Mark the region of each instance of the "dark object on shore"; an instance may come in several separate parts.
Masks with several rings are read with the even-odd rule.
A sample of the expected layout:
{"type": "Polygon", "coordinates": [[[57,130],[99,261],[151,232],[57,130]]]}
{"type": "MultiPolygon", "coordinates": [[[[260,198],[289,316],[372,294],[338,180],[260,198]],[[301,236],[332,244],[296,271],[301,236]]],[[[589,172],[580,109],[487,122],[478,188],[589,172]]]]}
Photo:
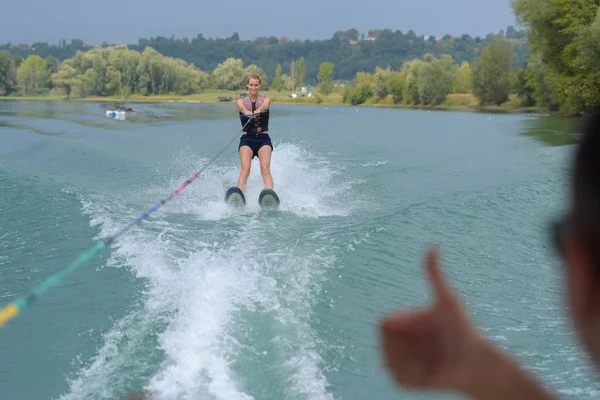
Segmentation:
{"type": "Polygon", "coordinates": [[[129,112],[134,112],[134,110],[132,108],[128,107],[120,106],[122,105],[117,105],[116,107],[115,105],[115,110],[129,112]]]}

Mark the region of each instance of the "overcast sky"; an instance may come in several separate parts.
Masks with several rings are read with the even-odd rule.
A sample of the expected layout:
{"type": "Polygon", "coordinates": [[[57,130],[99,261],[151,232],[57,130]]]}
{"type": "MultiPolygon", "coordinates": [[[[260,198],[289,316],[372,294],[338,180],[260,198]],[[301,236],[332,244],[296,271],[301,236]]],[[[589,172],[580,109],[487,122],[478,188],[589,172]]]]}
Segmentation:
{"type": "Polygon", "coordinates": [[[385,28],[406,32],[411,29],[418,34],[441,36],[445,34],[482,36],[516,24],[509,0],[358,0],[242,1],[238,0],[218,1],[188,0],[102,0],[98,1],[80,0],[0,0],[0,43],[15,42],[32,43],[38,41],[57,44],[60,39],[80,38],[87,43],[101,42],[133,44],[139,39],[160,36],[193,37],[200,33],[207,37],[228,37],[237,31],[243,41],[261,36],[285,36],[290,39],[329,39],[335,31],[355,28],[366,34],[370,29],[385,28]]]}

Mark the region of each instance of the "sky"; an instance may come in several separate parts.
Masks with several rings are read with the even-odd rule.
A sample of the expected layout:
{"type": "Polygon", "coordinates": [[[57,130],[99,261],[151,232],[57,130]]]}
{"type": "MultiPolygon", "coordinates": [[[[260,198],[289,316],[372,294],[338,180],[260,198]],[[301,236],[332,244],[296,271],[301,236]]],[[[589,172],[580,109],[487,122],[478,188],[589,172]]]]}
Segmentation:
{"type": "Polygon", "coordinates": [[[336,31],[354,28],[366,35],[370,29],[385,29],[400,30],[405,33],[411,29],[418,35],[435,36],[469,34],[473,36],[484,36],[516,24],[509,0],[311,0],[281,1],[269,0],[249,1],[231,0],[223,1],[189,0],[104,0],[100,1],[78,0],[0,0],[0,44],[11,42],[22,43],[47,42],[55,45],[62,39],[78,38],[89,44],[105,41],[109,43],[136,44],[139,38],[163,37],[192,38],[201,33],[206,37],[229,37],[236,31],[244,41],[263,36],[286,37],[290,39],[328,39],[336,31]]]}

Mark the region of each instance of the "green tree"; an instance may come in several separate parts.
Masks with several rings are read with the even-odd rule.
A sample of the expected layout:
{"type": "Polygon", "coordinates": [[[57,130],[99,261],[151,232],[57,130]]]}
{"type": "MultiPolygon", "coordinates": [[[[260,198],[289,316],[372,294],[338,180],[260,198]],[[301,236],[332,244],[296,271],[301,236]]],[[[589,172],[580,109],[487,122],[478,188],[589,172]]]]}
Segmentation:
{"type": "Polygon", "coordinates": [[[21,64],[17,70],[17,81],[22,94],[25,96],[39,95],[47,90],[50,76],[46,61],[38,55],[31,55],[21,64]]]}
{"type": "Polygon", "coordinates": [[[80,96],[83,94],[83,82],[77,75],[77,70],[71,66],[71,60],[67,60],[60,64],[58,71],[51,76],[55,88],[63,90],[67,98],[73,97],[71,95],[80,96]]]}
{"type": "Polygon", "coordinates": [[[539,56],[535,52],[529,55],[527,67],[525,73],[526,86],[531,89],[533,98],[536,105],[547,108],[551,111],[557,111],[561,108],[553,96],[549,79],[548,66],[542,62],[539,56]]]}
{"type": "Polygon", "coordinates": [[[452,93],[471,93],[471,69],[469,63],[465,60],[461,65],[456,72],[453,89],[452,93]]]}
{"type": "Polygon", "coordinates": [[[527,107],[535,105],[534,90],[528,79],[527,69],[520,69],[516,71],[515,70],[513,79],[514,85],[514,92],[521,100],[522,105],[527,107]]]}
{"type": "Polygon", "coordinates": [[[148,47],[142,52],[136,73],[139,78],[138,81],[138,91],[143,95],[152,95],[161,94],[161,90],[164,71],[161,58],[163,56],[155,50],[149,47],[148,47]]]}
{"type": "Polygon", "coordinates": [[[420,69],[421,61],[422,60],[416,59],[411,61],[403,63],[402,71],[405,73],[406,79],[406,83],[404,86],[405,93],[404,93],[403,97],[407,102],[411,102],[415,105],[419,105],[420,101],[418,82],[418,77],[420,69]]]}
{"type": "Polygon", "coordinates": [[[304,58],[305,57],[301,57],[298,61],[295,66],[295,76],[294,74],[296,87],[302,87],[305,85],[306,73],[306,66],[304,58]]]}
{"type": "Polygon", "coordinates": [[[455,67],[450,56],[444,56],[439,60],[426,57],[423,63],[420,64],[418,76],[418,85],[419,99],[422,104],[429,105],[438,105],[443,103],[448,95],[451,91],[456,71],[455,67]]]}
{"type": "Polygon", "coordinates": [[[49,74],[48,83],[48,87],[49,89],[53,89],[53,83],[51,78],[52,74],[56,73],[60,64],[60,61],[55,57],[51,55],[44,58],[47,64],[48,74],[49,74]]]}
{"type": "Polygon", "coordinates": [[[348,102],[353,105],[357,105],[365,103],[366,101],[374,95],[373,90],[375,83],[375,77],[373,74],[362,72],[357,72],[356,77],[352,85],[346,88],[343,98],[343,102],[348,102]]]}
{"type": "Polygon", "coordinates": [[[363,82],[358,84],[354,87],[347,87],[344,93],[343,102],[348,102],[352,105],[357,105],[365,103],[369,98],[373,96],[372,86],[367,83],[363,82]]]}
{"type": "Polygon", "coordinates": [[[218,65],[214,71],[216,83],[218,89],[239,90],[245,88],[245,73],[242,60],[238,58],[229,58],[222,63],[218,65]]]}
{"type": "Polygon", "coordinates": [[[16,68],[13,56],[11,56],[9,52],[5,51],[0,51],[0,96],[5,96],[17,91],[18,89],[18,85],[16,75],[16,68]]]}
{"type": "Polygon", "coordinates": [[[60,64],[60,61],[55,57],[51,55],[47,56],[45,59],[50,74],[53,74],[57,72],[60,64]]]}
{"type": "Polygon", "coordinates": [[[294,79],[290,76],[286,74],[283,74],[281,77],[283,82],[283,86],[285,90],[289,90],[291,91],[295,89],[295,83],[294,79]]]}
{"type": "Polygon", "coordinates": [[[497,105],[507,101],[513,85],[512,84],[511,75],[515,67],[516,61],[516,56],[513,46],[507,41],[501,37],[496,37],[493,42],[486,47],[475,64],[472,73],[472,86],[473,92],[479,99],[482,105],[496,104],[497,105]]]}
{"type": "Polygon", "coordinates": [[[367,72],[357,72],[355,78],[355,86],[359,86],[363,84],[370,86],[372,90],[376,82],[375,79],[375,75],[367,72]]]}
{"type": "Polygon", "coordinates": [[[13,55],[13,60],[15,68],[15,69],[19,67],[24,60],[21,56],[17,55],[15,55],[14,57],[13,55]]]}
{"type": "Polygon", "coordinates": [[[530,32],[529,38],[532,54],[537,56],[544,67],[536,69],[538,73],[545,73],[544,81],[547,83],[551,102],[557,104],[563,113],[581,113],[600,105],[600,95],[597,90],[600,85],[600,66],[598,62],[600,51],[597,46],[598,33],[600,28],[599,13],[600,3],[596,0],[512,0],[512,6],[518,22],[526,26],[530,32]]]}
{"type": "Polygon", "coordinates": [[[284,82],[281,75],[282,73],[282,69],[280,64],[278,64],[276,70],[275,74],[275,78],[273,80],[271,85],[274,90],[278,92],[282,91],[284,88],[284,82]]]}
{"type": "Polygon", "coordinates": [[[376,67],[374,76],[375,74],[374,95],[379,99],[383,99],[387,97],[389,93],[389,82],[388,82],[390,71],[383,69],[379,67],[376,67]]]}
{"type": "Polygon", "coordinates": [[[329,62],[322,62],[320,65],[318,77],[319,92],[327,96],[333,91],[333,77],[334,67],[333,63],[329,62]]]}
{"type": "Polygon", "coordinates": [[[112,51],[108,58],[108,66],[106,74],[106,88],[109,94],[118,95],[123,99],[127,97],[136,90],[136,81],[138,80],[137,71],[141,57],[139,53],[125,48],[119,48],[112,51]]]}
{"type": "Polygon", "coordinates": [[[392,95],[392,99],[394,104],[398,104],[402,102],[404,94],[406,90],[406,72],[390,71],[388,75],[388,92],[392,95]]]}
{"type": "Polygon", "coordinates": [[[104,96],[108,94],[106,83],[106,76],[109,63],[109,57],[112,51],[108,49],[97,48],[84,53],[85,52],[78,52],[75,57],[71,65],[78,71],[78,75],[82,75],[81,78],[83,82],[84,86],[85,95],[104,96]]]}

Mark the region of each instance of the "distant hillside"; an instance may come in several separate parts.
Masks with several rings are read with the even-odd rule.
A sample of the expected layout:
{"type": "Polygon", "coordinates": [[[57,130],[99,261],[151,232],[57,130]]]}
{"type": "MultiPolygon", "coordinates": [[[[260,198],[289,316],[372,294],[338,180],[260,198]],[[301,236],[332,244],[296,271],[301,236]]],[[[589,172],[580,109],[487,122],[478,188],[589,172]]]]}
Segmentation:
{"type": "MultiPolygon", "coordinates": [[[[519,68],[524,66],[528,51],[527,33],[509,26],[506,32],[502,31],[497,34],[488,34],[485,38],[475,37],[466,34],[460,37],[446,35],[442,37],[418,36],[411,30],[404,34],[401,30],[379,29],[369,31],[367,35],[361,34],[355,29],[335,32],[331,39],[323,40],[288,40],[284,37],[264,37],[246,41],[240,40],[237,32],[228,38],[204,38],[201,33],[191,40],[160,37],[139,40],[137,44],[126,46],[134,50],[143,51],[148,45],[167,57],[179,58],[193,64],[201,70],[213,70],[220,63],[230,57],[243,59],[244,65],[256,64],[266,72],[269,82],[275,75],[275,71],[278,64],[282,65],[282,73],[290,74],[291,61],[304,57],[306,65],[306,83],[315,84],[320,63],[327,60],[334,64],[334,79],[339,80],[353,80],[357,72],[373,72],[377,66],[384,68],[399,69],[404,61],[420,58],[429,53],[437,57],[447,54],[453,57],[455,63],[459,64],[464,61],[473,62],[495,35],[501,35],[509,39],[515,45],[519,68]]],[[[12,54],[25,58],[31,54],[37,54],[43,57],[52,56],[61,61],[73,57],[78,50],[86,51],[93,47],[110,47],[107,43],[92,46],[74,38],[69,44],[64,40],[58,45],[51,45],[41,42],[30,44],[8,44],[0,45],[0,50],[7,50],[12,54]]]]}

